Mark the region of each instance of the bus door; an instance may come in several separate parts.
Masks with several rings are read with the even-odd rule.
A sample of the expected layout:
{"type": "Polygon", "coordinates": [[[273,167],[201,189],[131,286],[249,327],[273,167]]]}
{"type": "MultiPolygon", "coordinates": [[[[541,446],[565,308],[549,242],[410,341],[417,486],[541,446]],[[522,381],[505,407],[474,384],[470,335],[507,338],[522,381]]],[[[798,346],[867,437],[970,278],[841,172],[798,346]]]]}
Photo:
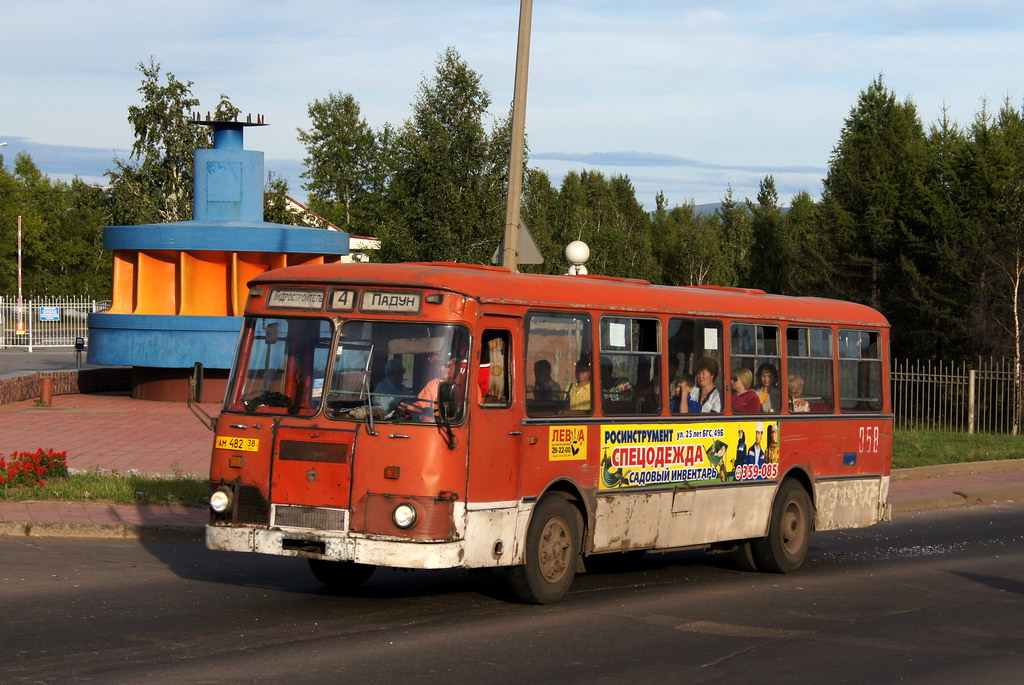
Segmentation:
{"type": "Polygon", "coordinates": [[[470,432],[468,502],[478,506],[487,503],[511,506],[518,500],[522,427],[521,403],[513,403],[514,360],[520,357],[518,332],[520,327],[518,318],[484,316],[483,321],[485,328],[480,339],[476,383],[476,387],[471,389],[470,400],[473,405],[470,432]]]}

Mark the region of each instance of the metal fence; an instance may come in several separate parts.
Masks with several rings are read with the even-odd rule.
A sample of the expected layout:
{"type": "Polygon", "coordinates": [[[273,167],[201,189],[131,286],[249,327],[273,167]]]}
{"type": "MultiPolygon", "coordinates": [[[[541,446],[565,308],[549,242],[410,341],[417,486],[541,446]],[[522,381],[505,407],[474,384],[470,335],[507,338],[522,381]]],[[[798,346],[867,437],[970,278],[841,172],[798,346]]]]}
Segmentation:
{"type": "Polygon", "coordinates": [[[979,359],[969,362],[894,360],[891,377],[893,404],[896,428],[927,429],[974,433],[1014,434],[1019,432],[1021,406],[1015,392],[1014,363],[1007,359],[979,359]]]}
{"type": "Polygon", "coordinates": [[[73,347],[77,338],[83,338],[87,344],[88,338],[87,318],[89,313],[102,311],[110,306],[108,302],[75,297],[23,299],[20,311],[17,297],[0,297],[0,349],[12,347],[27,348],[30,352],[37,347],[73,347]]]}

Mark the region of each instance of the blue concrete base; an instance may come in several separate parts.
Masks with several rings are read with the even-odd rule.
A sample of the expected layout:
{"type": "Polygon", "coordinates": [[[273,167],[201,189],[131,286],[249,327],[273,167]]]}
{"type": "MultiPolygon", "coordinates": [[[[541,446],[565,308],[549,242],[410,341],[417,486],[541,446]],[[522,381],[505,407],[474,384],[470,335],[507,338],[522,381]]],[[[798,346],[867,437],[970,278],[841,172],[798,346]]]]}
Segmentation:
{"type": "Polygon", "coordinates": [[[95,313],[88,316],[89,335],[88,364],[187,369],[198,361],[210,369],[230,369],[243,317],[233,317],[130,315],[95,313]]]}

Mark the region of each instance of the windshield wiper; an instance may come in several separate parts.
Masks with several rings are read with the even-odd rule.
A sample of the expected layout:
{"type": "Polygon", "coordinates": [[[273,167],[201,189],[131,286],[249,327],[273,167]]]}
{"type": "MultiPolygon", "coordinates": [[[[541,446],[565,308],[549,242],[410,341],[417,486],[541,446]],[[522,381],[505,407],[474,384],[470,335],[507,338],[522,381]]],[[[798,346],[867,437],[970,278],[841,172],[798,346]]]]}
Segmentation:
{"type": "Polygon", "coordinates": [[[372,361],[374,348],[371,344],[368,354],[363,376],[363,391],[365,395],[366,407],[366,414],[367,430],[370,435],[375,436],[377,435],[374,424],[373,406],[370,388],[370,370],[372,367],[372,361]]]}

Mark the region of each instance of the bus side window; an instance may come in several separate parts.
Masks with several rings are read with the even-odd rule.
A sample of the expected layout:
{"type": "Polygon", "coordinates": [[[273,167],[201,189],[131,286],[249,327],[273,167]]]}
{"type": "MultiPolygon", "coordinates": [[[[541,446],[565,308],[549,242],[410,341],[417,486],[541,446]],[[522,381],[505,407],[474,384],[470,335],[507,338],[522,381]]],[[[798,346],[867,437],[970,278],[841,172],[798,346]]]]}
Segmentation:
{"type": "Polygon", "coordinates": [[[525,360],[526,414],[531,416],[570,415],[590,415],[593,407],[593,384],[586,378],[592,374],[592,329],[589,315],[558,312],[528,312],[525,323],[525,360]]]}
{"type": "Polygon", "coordinates": [[[882,403],[881,360],[880,337],[878,331],[840,329],[838,333],[839,351],[840,411],[858,411],[877,412],[881,410],[882,403]]]}
{"type": "Polygon", "coordinates": [[[511,336],[507,330],[489,330],[484,332],[481,339],[480,358],[477,381],[479,388],[479,406],[491,408],[506,408],[510,406],[511,400],[510,382],[511,336]]]}
{"type": "MultiPolygon", "coordinates": [[[[731,324],[730,348],[730,368],[733,373],[738,369],[750,370],[752,378],[751,385],[748,389],[756,394],[760,405],[759,412],[776,413],[781,412],[779,328],[775,326],[735,323],[731,324]]],[[[734,405],[734,412],[741,411],[734,405]]],[[[755,410],[747,409],[749,413],[755,410]]]]}
{"type": "Polygon", "coordinates": [[[786,331],[787,352],[787,400],[789,411],[793,413],[825,413],[833,411],[833,360],[832,330],[826,328],[789,326],[786,331]]]}
{"type": "Polygon", "coordinates": [[[617,317],[602,317],[601,322],[601,348],[599,377],[595,380],[601,389],[602,413],[609,415],[643,415],[660,413],[660,322],[655,319],[636,319],[617,317]]]}
{"type": "Polygon", "coordinates": [[[728,374],[728,369],[722,370],[722,325],[721,321],[683,318],[671,318],[668,325],[668,366],[669,410],[673,414],[721,413],[724,407],[723,388],[723,374],[728,374]]]}

